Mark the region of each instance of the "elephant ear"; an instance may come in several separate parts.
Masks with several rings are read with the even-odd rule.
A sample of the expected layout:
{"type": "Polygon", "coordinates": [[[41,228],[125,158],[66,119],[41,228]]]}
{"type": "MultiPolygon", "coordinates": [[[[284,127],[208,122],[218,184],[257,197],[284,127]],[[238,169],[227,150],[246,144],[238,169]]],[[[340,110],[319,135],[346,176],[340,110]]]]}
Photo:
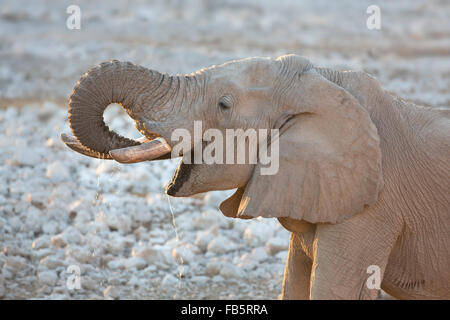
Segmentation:
{"type": "MultiPolygon", "coordinates": [[[[286,95],[287,111],[293,115],[279,130],[279,171],[273,175],[261,175],[262,164],[257,164],[241,198],[236,216],[265,217],[287,217],[312,223],[338,223],[362,211],[366,205],[372,205],[377,201],[379,192],[383,185],[380,148],[377,130],[366,110],[345,90],[317,74],[314,69],[295,76],[299,78],[286,95]]],[[[272,144],[278,142],[273,139],[272,144]]]]}
{"type": "MultiPolygon", "coordinates": [[[[219,208],[224,215],[231,218],[236,218],[237,216],[240,203],[245,190],[246,189],[241,187],[236,190],[230,197],[225,200],[220,204],[219,208]]],[[[244,215],[242,215],[238,218],[245,219],[250,219],[254,217],[252,217],[244,215]]]]}

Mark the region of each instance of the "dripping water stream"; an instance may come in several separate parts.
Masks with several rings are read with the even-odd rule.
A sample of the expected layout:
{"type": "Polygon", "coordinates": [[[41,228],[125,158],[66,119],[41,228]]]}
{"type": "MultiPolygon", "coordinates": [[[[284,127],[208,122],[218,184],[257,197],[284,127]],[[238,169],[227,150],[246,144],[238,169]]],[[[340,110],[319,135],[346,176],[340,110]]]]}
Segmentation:
{"type": "MultiPolygon", "coordinates": [[[[167,194],[167,198],[172,219],[172,225],[174,229],[175,233],[176,241],[176,249],[180,248],[180,239],[178,231],[178,228],[176,224],[175,216],[172,205],[170,201],[170,197],[167,194]]],[[[177,268],[179,268],[178,281],[178,289],[181,289],[182,284],[182,280],[184,268],[184,261],[182,256],[180,256],[180,261],[181,265],[177,268]]],[[[178,291],[174,294],[174,299],[178,297],[177,296],[178,291]]]]}
{"type": "MultiPolygon", "coordinates": [[[[96,172],[97,180],[96,193],[93,205],[96,209],[94,218],[95,222],[98,222],[105,219],[108,213],[109,209],[107,201],[102,195],[101,181],[103,173],[101,172],[96,172]]],[[[102,275],[102,280],[100,280],[99,285],[101,287],[109,285],[109,281],[108,272],[105,265],[99,265],[96,269],[100,271],[102,275]]],[[[99,249],[100,243],[94,244],[91,243],[89,246],[91,256],[95,259],[95,255],[102,249],[99,249]]],[[[120,171],[120,165],[115,164],[115,168],[112,173],[115,177],[120,171]]],[[[97,169],[101,164],[105,160],[95,159],[96,165],[93,167],[97,169]]],[[[92,236],[96,236],[99,230],[95,229],[94,228],[92,236]]]]}
{"type": "MultiPolygon", "coordinates": [[[[96,214],[95,220],[100,219],[104,219],[105,212],[102,210],[102,203],[101,190],[100,185],[101,177],[101,173],[97,173],[97,182],[96,193],[94,202],[94,206],[96,207],[96,214]],[[101,213],[97,210],[101,210],[103,211],[101,213]]],[[[99,284],[101,287],[108,281],[104,266],[100,266],[102,267],[100,268],[103,278],[100,282],[99,284]]],[[[91,246],[90,248],[92,252],[91,254],[94,258],[95,254],[95,253],[98,248],[97,247],[93,247],[91,246]]],[[[96,168],[101,164],[101,160],[97,160],[95,161],[99,163],[94,167],[96,168]]],[[[94,230],[94,237],[97,233],[97,230],[94,230]]]]}

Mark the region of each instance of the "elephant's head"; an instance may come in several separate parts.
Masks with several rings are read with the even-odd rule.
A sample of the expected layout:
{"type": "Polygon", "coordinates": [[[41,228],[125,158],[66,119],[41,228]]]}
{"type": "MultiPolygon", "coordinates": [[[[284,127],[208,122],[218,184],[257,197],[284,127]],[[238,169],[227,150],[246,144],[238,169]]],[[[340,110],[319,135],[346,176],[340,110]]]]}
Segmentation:
{"type": "MultiPolygon", "coordinates": [[[[279,129],[279,136],[275,138],[279,147],[278,170],[274,175],[261,175],[262,163],[227,164],[207,163],[188,164],[182,161],[167,189],[168,194],[174,196],[188,196],[202,192],[237,188],[236,192],[219,207],[225,215],[233,217],[277,217],[285,225],[286,221],[312,223],[336,223],[359,212],[376,201],[382,185],[381,156],[377,131],[367,112],[349,92],[333,82],[329,81],[306,59],[293,55],[276,58],[250,58],[204,69],[188,75],[169,76],[127,63],[113,61],[94,68],[82,77],[75,88],[69,104],[69,121],[76,139],[65,137],[66,142],[74,149],[85,154],[101,158],[117,158],[132,162],[150,159],[164,159],[170,157],[169,152],[179,141],[172,141],[172,134],[178,129],[183,129],[194,137],[194,121],[201,121],[203,134],[208,128],[223,132],[227,129],[279,129]],[[103,111],[112,102],[120,103],[134,120],[139,131],[151,141],[143,144],[123,137],[109,130],[103,120],[103,111]]],[[[204,138],[193,142],[182,152],[184,160],[199,145],[207,145],[212,142],[204,138]]],[[[267,141],[258,140],[259,146],[267,141]]]]}

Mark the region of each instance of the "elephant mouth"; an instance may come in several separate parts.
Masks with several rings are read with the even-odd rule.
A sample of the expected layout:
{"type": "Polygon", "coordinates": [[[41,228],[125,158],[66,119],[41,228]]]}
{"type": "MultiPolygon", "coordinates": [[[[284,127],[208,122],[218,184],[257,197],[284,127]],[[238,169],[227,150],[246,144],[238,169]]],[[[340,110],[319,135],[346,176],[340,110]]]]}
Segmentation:
{"type": "Polygon", "coordinates": [[[170,182],[167,186],[165,191],[168,195],[172,196],[176,196],[182,187],[185,183],[185,182],[189,180],[194,164],[190,164],[184,163],[182,159],[174,174],[170,182]]]}

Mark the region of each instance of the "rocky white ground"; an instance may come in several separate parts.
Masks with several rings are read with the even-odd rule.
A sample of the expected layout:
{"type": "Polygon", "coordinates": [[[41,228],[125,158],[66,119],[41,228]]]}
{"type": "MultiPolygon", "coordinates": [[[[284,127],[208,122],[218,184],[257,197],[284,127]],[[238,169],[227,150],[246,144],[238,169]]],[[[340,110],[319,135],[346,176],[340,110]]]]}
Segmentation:
{"type": "MultiPolygon", "coordinates": [[[[169,199],[163,193],[163,185],[169,181],[177,161],[146,163],[124,166],[113,162],[87,158],[69,151],[59,140],[58,133],[67,130],[66,110],[49,103],[38,106],[0,110],[1,144],[1,175],[4,182],[0,190],[1,217],[0,221],[2,252],[0,256],[2,271],[1,295],[5,298],[67,298],[234,298],[276,298],[279,292],[289,234],[273,220],[240,221],[226,218],[216,209],[225,196],[224,192],[211,193],[195,199],[169,199]],[[80,267],[82,290],[67,289],[68,269],[71,264],[80,267]]],[[[121,111],[118,107],[108,112],[109,123],[119,131],[133,135],[133,129],[124,117],[118,117],[121,111]]]]}
{"type": "MultiPolygon", "coordinates": [[[[389,91],[423,104],[448,107],[450,102],[450,9],[448,1],[409,1],[381,2],[382,24],[379,32],[366,29],[366,9],[372,1],[315,1],[308,4],[297,1],[153,1],[149,3],[142,1],[74,1],[82,10],[82,30],[67,30],[65,23],[67,2],[39,1],[0,1],[0,249],[0,298],[107,299],[209,298],[274,299],[279,295],[289,235],[276,221],[268,219],[245,221],[224,218],[217,207],[229,192],[214,192],[191,199],[168,199],[163,190],[178,163],[171,161],[125,165],[83,157],[67,149],[59,140],[59,133],[68,131],[66,100],[79,76],[91,66],[112,58],[131,61],[166,72],[177,73],[190,72],[202,67],[248,56],[276,56],[287,53],[296,53],[309,57],[315,64],[343,69],[363,69],[375,75],[389,91]],[[70,290],[67,286],[70,265],[81,268],[81,290],[70,290]]],[[[136,137],[137,133],[121,110],[117,107],[107,110],[107,122],[121,133],[136,137]]]]}

